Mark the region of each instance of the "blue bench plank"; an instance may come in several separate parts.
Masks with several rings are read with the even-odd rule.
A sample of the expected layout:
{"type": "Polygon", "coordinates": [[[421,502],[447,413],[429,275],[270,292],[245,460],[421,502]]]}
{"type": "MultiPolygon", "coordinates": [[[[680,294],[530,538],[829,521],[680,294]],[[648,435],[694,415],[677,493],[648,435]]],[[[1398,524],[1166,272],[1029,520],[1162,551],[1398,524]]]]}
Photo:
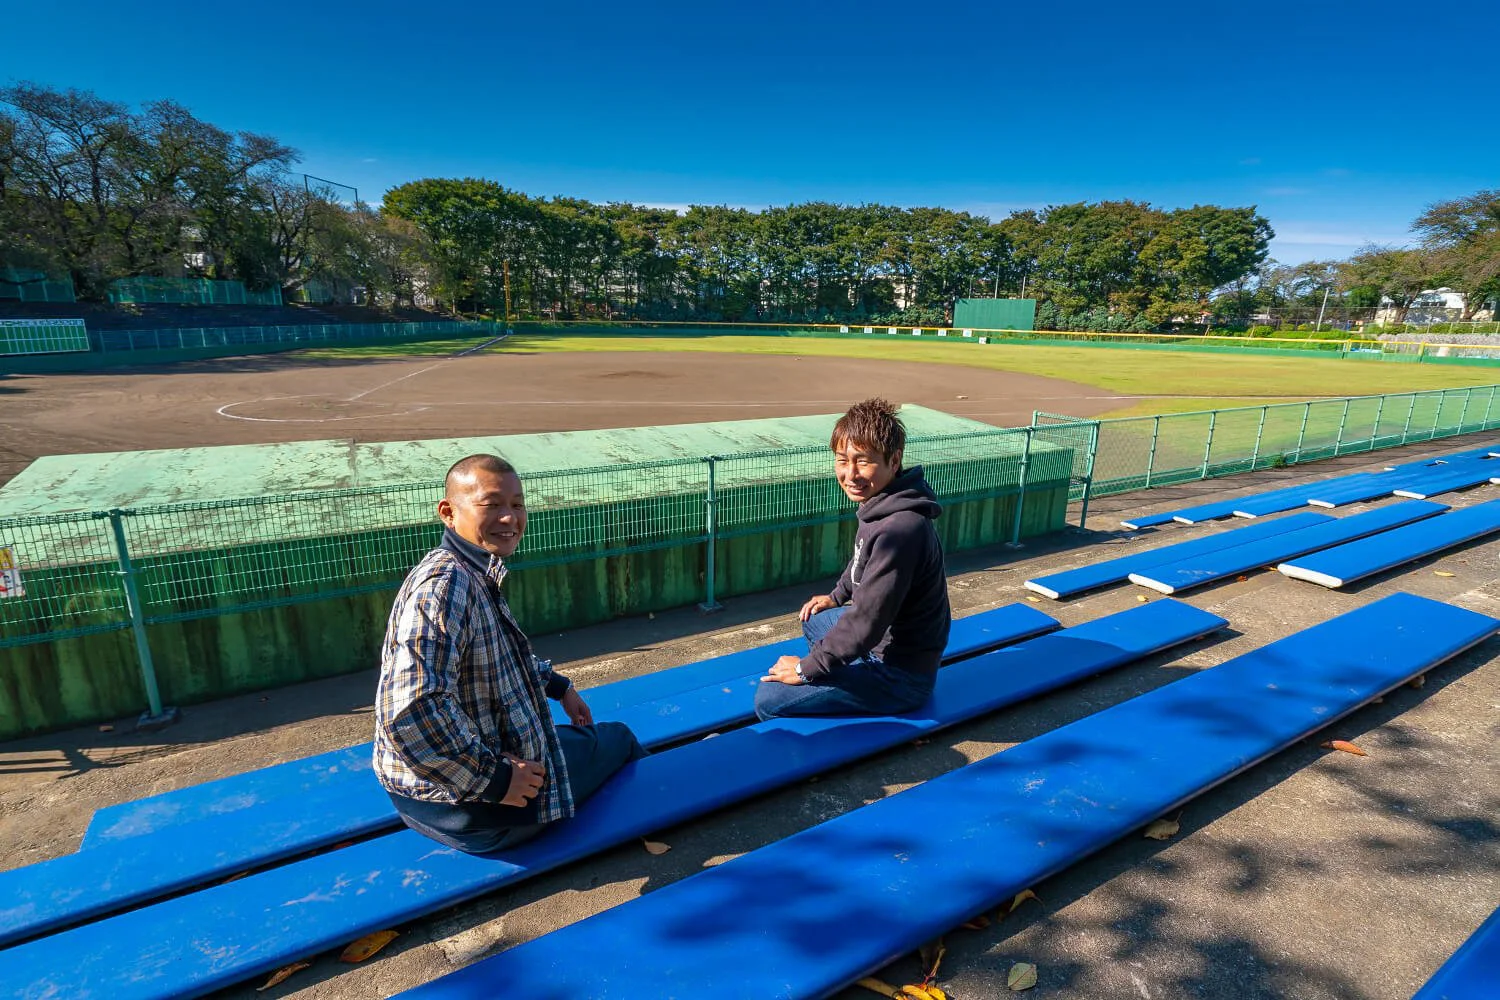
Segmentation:
{"type": "Polygon", "coordinates": [[[0,995],[119,1000],[197,996],[372,932],[459,903],[533,875],[986,713],[1216,631],[1226,624],[1222,618],[1178,602],[1161,600],[946,667],[938,675],[934,697],[917,712],[893,717],[771,720],[669,750],[629,765],[581,808],[576,819],[499,858],[476,858],[442,847],[409,830],[392,834],[11,947],[0,964],[0,995]]]}
{"type": "Polygon", "coordinates": [[[1496,632],[1500,621],[1462,609],[1402,593],[1183,679],[490,958],[399,996],[407,1000],[479,1000],[521,984],[538,1000],[633,1000],[638,997],[791,998],[824,997],[1091,854],[1496,632]]]}
{"type": "MultiPolygon", "coordinates": [[[[265,805],[271,797],[317,795],[326,787],[356,777],[369,778],[372,766],[370,742],[276,765],[96,810],[81,844],[84,848],[153,833],[169,826],[265,805]]],[[[781,655],[804,655],[807,649],[805,641],[798,637],[602,685],[584,692],[598,718],[611,718],[623,707],[657,700],[715,683],[749,675],[781,655]]],[[[554,705],[554,718],[560,723],[568,721],[558,705],[554,705]]]]}
{"type": "Polygon", "coordinates": [[[1471,459],[1483,459],[1500,457],[1497,453],[1497,445],[1488,445],[1451,453],[1444,454],[1416,461],[1386,466],[1386,471],[1416,469],[1471,459]]]}
{"type": "Polygon", "coordinates": [[[1335,589],[1481,537],[1500,531],[1500,500],[1493,501],[1449,513],[1283,562],[1276,568],[1284,575],[1335,589]]]}
{"type": "Polygon", "coordinates": [[[1173,511],[1155,514],[1145,515],[1121,521],[1122,526],[1131,530],[1137,530],[1172,523],[1174,519],[1173,511]]]}
{"type": "MultiPolygon", "coordinates": [[[[236,811],[265,807],[269,801],[280,797],[318,795],[331,785],[370,778],[372,745],[367,743],[279,764],[96,810],[82,841],[83,849],[153,833],[177,825],[236,811]]],[[[764,665],[781,655],[804,655],[807,648],[804,640],[798,637],[601,685],[584,692],[597,719],[613,718],[626,707],[664,699],[696,688],[763,673],[764,665]]],[[[947,655],[956,659],[1058,627],[1056,622],[1024,604],[955,620],[947,655]]],[[[554,719],[561,724],[568,721],[561,707],[553,703],[554,719]]]]}
{"type": "Polygon", "coordinates": [[[1493,1000],[1500,992],[1500,908],[1497,908],[1415,995],[1412,1000],[1493,1000]]]}
{"type": "Polygon", "coordinates": [[[1417,481],[1397,488],[1393,493],[1397,496],[1423,499],[1488,483],[1500,470],[1500,462],[1488,460],[1460,463],[1436,473],[1428,474],[1417,481]]]}
{"type": "Polygon", "coordinates": [[[1212,552],[1334,520],[1329,516],[1312,512],[1305,512],[1285,518],[1262,522],[1147,550],[1133,551],[1124,556],[1025,581],[1023,587],[1054,600],[1065,600],[1094,589],[1125,581],[1131,572],[1168,562],[1212,552]]]}
{"type": "Polygon", "coordinates": [[[1278,510],[1289,510],[1305,505],[1305,483],[1250,496],[1214,502],[1178,511],[1174,519],[1185,524],[1196,524],[1229,517],[1237,513],[1239,508],[1253,501],[1264,503],[1284,502],[1288,504],[1278,510]]]}
{"type": "Polygon", "coordinates": [[[1130,582],[1167,594],[1173,594],[1297,557],[1437,515],[1448,509],[1446,505],[1424,500],[1409,500],[1231,548],[1144,569],[1130,574],[1130,582]]]}
{"type": "MultiPolygon", "coordinates": [[[[152,838],[123,840],[0,874],[0,946],[327,845],[400,826],[399,819],[366,762],[364,769],[344,769],[338,781],[323,781],[313,794],[277,795],[262,800],[257,811],[234,810],[159,829],[152,838]]],[[[754,690],[770,661],[762,647],[745,663],[753,672],[637,704],[620,705],[617,698],[598,699],[615,706],[608,717],[628,724],[647,748],[659,747],[752,719],[754,690]]],[[[1013,604],[954,621],[944,661],[952,661],[1055,630],[1059,623],[1028,605],[1013,604]]]]}

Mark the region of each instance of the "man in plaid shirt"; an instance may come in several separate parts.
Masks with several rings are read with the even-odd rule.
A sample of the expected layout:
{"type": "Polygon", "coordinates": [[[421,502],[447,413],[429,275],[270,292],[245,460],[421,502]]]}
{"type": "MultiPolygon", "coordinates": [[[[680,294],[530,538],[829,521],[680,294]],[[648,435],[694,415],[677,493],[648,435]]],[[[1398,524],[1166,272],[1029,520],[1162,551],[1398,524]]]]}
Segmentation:
{"type": "Polygon", "coordinates": [[[444,541],[409,573],[395,601],[385,637],[376,705],[374,770],[406,825],[443,844],[474,854],[510,847],[538,834],[548,823],[573,816],[575,806],[627,763],[646,754],[628,727],[621,723],[593,723],[591,711],[568,680],[534,656],[500,589],[507,570],[502,561],[517,549],[526,525],[524,494],[514,467],[495,455],[471,455],[448,471],[438,513],[445,526],[444,541]],[[572,725],[555,725],[545,700],[559,699],[572,725]]]}

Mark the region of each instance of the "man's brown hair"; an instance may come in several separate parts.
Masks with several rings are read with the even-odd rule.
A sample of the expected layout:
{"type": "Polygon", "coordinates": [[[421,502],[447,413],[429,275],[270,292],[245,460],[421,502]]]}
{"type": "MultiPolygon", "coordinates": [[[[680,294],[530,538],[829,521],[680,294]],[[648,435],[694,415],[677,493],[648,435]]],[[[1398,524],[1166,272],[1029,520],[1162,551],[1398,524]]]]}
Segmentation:
{"type": "Polygon", "coordinates": [[[884,398],[869,398],[851,407],[835,424],[830,440],[830,448],[837,451],[847,443],[877,453],[884,459],[890,459],[905,448],[905,427],[898,415],[896,406],[884,398]]]}

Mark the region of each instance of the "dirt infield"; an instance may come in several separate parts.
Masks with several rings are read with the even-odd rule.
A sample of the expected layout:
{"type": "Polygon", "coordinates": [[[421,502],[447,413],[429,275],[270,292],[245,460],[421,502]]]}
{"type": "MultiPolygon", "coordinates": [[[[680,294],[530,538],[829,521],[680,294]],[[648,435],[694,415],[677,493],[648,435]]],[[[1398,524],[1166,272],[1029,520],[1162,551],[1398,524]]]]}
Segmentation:
{"type": "Polygon", "coordinates": [[[466,357],[331,360],[285,355],[263,355],[96,373],[0,378],[0,486],[44,455],[340,438],[363,442],[702,422],[835,412],[864,397],[882,395],[1002,426],[1028,423],[1033,409],[1089,416],[1127,405],[1136,398],[1058,379],[951,365],[807,357],[654,353],[533,354],[499,347],[466,357]]]}

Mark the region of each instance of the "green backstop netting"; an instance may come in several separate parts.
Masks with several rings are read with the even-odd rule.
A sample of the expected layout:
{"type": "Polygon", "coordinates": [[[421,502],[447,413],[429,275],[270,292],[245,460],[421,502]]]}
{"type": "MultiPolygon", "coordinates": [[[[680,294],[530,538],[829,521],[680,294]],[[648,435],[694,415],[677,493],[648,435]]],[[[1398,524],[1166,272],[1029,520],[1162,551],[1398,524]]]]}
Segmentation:
{"type": "Polygon", "coordinates": [[[134,277],[113,281],[109,287],[109,299],[110,303],[279,306],[283,304],[280,288],[274,288],[263,291],[248,290],[243,282],[186,278],[134,277]]]}

